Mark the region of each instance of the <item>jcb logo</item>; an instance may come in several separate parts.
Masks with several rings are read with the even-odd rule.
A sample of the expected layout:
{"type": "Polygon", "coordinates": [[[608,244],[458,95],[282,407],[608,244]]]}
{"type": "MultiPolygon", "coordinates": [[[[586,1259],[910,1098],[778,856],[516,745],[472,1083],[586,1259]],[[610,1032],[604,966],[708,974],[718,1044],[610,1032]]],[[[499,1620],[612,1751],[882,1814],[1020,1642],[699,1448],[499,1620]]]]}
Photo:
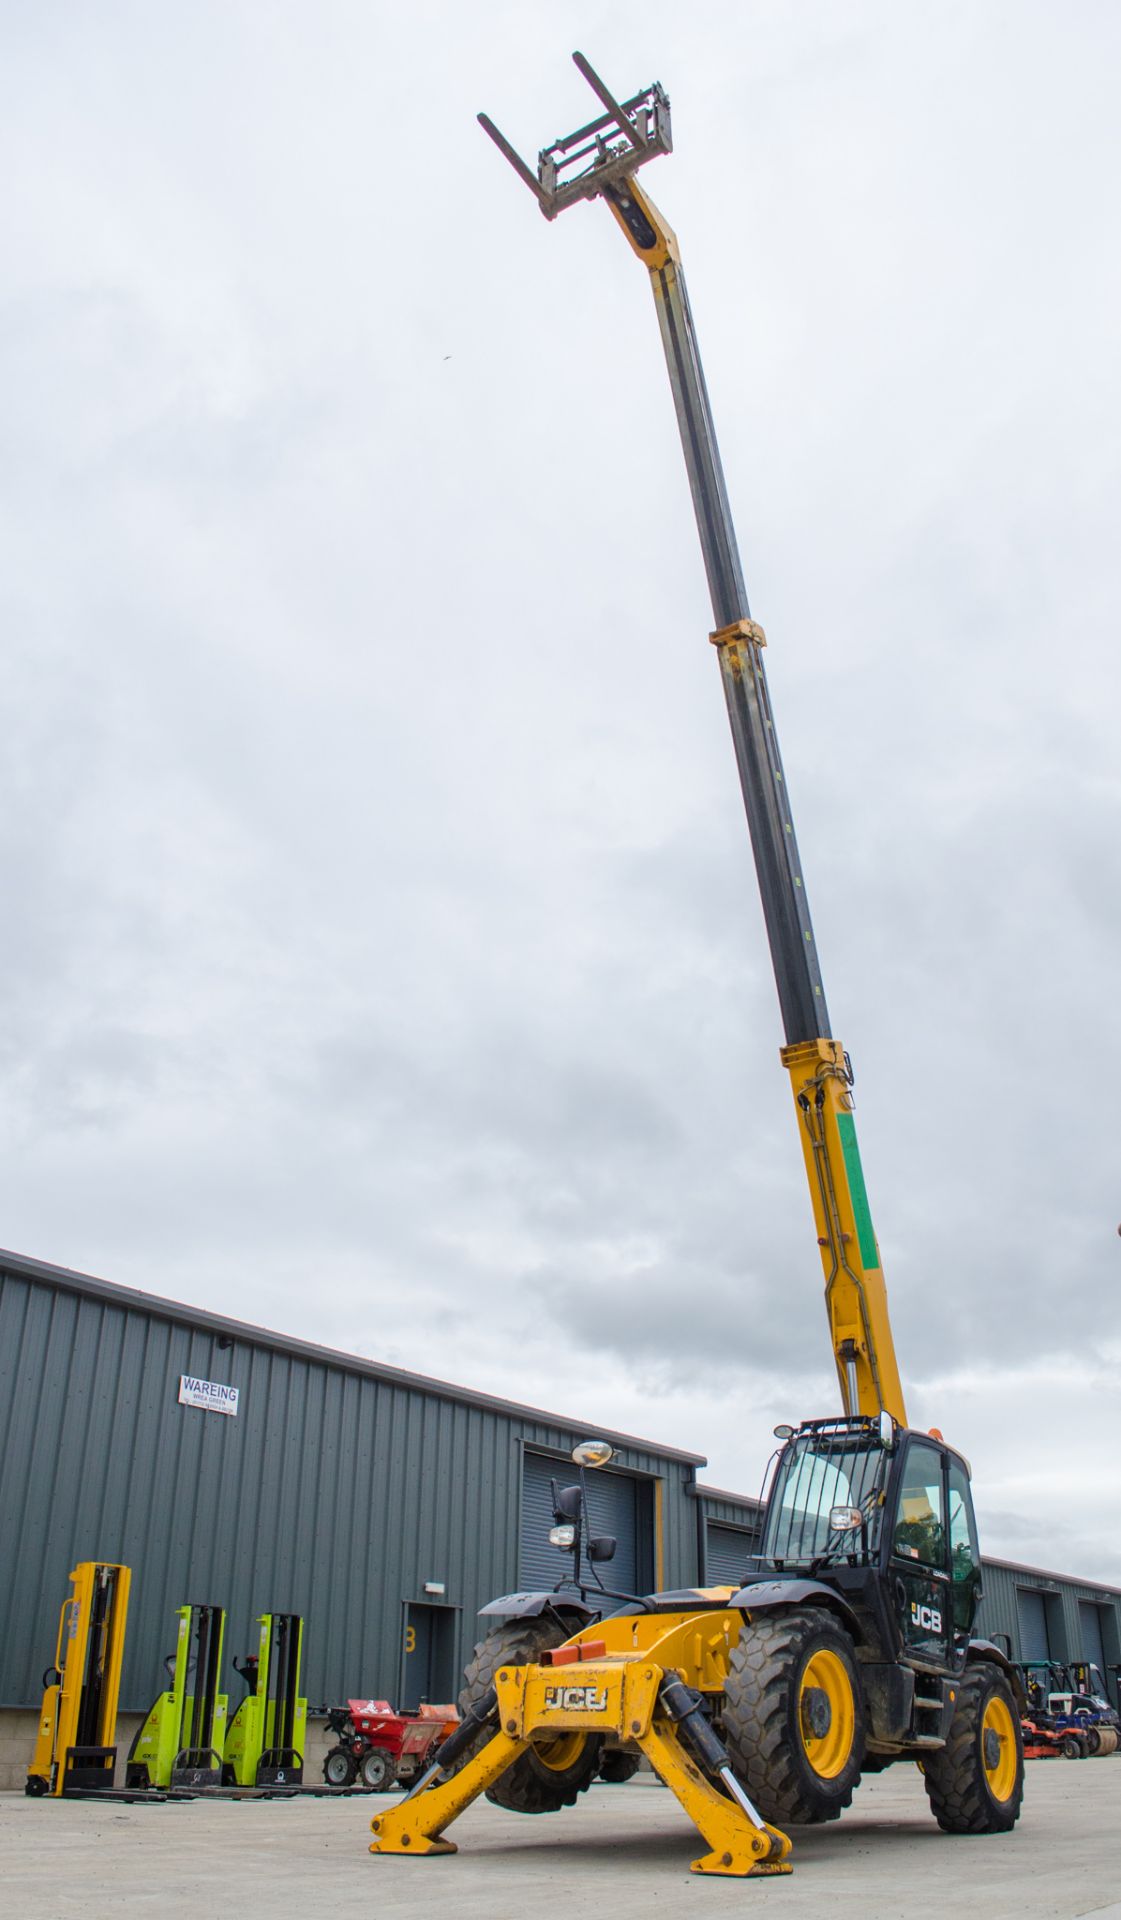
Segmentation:
{"type": "Polygon", "coordinates": [[[586,1685],[550,1686],[545,1689],[544,1711],[571,1711],[601,1713],[607,1710],[607,1689],[586,1685]]]}
{"type": "Polygon", "coordinates": [[[942,1618],[940,1610],[911,1602],[911,1614],[914,1624],[927,1631],[940,1634],[942,1626],[942,1618]]]}

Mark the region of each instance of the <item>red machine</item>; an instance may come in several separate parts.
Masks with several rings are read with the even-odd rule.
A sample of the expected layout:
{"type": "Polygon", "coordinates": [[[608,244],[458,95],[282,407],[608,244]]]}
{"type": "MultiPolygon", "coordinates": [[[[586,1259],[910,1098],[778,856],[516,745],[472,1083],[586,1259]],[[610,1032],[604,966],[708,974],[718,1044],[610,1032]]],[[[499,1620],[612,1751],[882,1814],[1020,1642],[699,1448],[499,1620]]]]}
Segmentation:
{"type": "Polygon", "coordinates": [[[338,1743],[327,1753],[323,1765],[324,1779],[332,1786],[351,1786],[358,1777],[370,1791],[388,1791],[398,1782],[408,1785],[421,1770],[430,1750],[452,1732],[460,1718],[454,1705],[421,1704],[415,1714],[399,1714],[385,1700],[349,1699],[346,1707],[328,1710],[328,1728],[338,1736],[338,1743]]]}
{"type": "Polygon", "coordinates": [[[1022,1716],[1021,1722],[1025,1759],[1059,1757],[1071,1759],[1088,1757],[1092,1750],[1090,1741],[1082,1731],[1066,1728],[1058,1728],[1050,1724],[1051,1716],[1040,1716],[1033,1718],[1022,1716]]]}

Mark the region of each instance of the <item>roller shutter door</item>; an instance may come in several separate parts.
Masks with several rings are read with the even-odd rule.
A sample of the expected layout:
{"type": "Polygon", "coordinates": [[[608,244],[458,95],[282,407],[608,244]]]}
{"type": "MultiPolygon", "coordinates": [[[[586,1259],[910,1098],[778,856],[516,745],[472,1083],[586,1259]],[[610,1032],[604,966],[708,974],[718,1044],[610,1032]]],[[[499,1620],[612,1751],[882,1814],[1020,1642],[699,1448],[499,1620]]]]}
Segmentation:
{"type": "Polygon", "coordinates": [[[733,1584],[742,1585],[752,1576],[752,1570],[748,1564],[748,1556],[758,1547],[754,1532],[709,1520],[706,1524],[705,1583],[714,1586],[733,1584]]]}
{"type": "Polygon", "coordinates": [[[1037,1590],[1017,1588],[1017,1605],[1020,1633],[1021,1661],[1047,1661],[1050,1657],[1050,1651],[1047,1624],[1045,1595],[1037,1590]]]}
{"type": "MultiPolygon", "coordinates": [[[[523,1457],[523,1471],[519,1583],[523,1590],[551,1589],[562,1576],[573,1571],[573,1556],[549,1545],[548,1530],[555,1524],[550,1483],[554,1477],[560,1487],[576,1483],[579,1473],[573,1463],[526,1451],[523,1457]]],[[[597,1567],[605,1586],[625,1592],[636,1592],[638,1505],[636,1481],[606,1468],[586,1472],[588,1503],[592,1534],[613,1534],[618,1542],[614,1559],[597,1567]]]]}
{"type": "Polygon", "coordinates": [[[1102,1628],[1102,1611],[1098,1604],[1079,1600],[1078,1609],[1081,1638],[1081,1657],[1097,1666],[1104,1680],[1105,1668],[1102,1628]]]}

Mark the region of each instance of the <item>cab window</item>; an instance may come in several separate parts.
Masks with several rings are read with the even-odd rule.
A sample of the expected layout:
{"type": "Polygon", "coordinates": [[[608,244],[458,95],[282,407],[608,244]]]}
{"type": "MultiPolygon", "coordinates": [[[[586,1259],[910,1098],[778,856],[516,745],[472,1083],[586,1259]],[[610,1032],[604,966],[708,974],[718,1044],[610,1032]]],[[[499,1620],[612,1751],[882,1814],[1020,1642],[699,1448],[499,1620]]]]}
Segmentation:
{"type": "Polygon", "coordinates": [[[968,1480],[962,1465],[950,1460],[948,1476],[949,1534],[951,1559],[953,1620],[956,1630],[967,1634],[971,1629],[981,1595],[981,1565],[968,1480]]]}
{"type": "Polygon", "coordinates": [[[946,1565],[946,1541],[943,1506],[942,1473],[942,1456],[938,1450],[922,1442],[912,1442],[909,1449],[896,1519],[893,1550],[896,1557],[944,1570],[946,1565]]]}

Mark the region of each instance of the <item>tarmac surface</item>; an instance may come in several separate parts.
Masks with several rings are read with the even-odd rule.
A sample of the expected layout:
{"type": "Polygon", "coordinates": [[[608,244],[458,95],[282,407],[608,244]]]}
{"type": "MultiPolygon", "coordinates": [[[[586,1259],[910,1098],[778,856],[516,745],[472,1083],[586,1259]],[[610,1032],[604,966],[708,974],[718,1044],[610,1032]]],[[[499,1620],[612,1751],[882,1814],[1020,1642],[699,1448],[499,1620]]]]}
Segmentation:
{"type": "Polygon", "coordinates": [[[315,1916],[450,1916],[460,1920],[520,1920],[550,1911],[563,1920],[637,1920],[781,1911],[785,1919],[908,1920],[931,1912],[998,1920],[1013,1916],[1088,1916],[1121,1920],[1121,1763],[1118,1759],[1029,1763],[1024,1813],[1014,1834],[981,1839],[942,1835],[929,1813],[920,1777],[909,1765],[866,1779],[840,1822],[794,1832],[794,1872],[784,1877],[737,1880],[692,1876],[687,1867],[704,1846],[670,1793],[644,1775],[623,1786],[593,1788],[572,1811],[527,1819],[477,1802],[452,1829],[459,1854],[422,1860],[369,1855],[369,1819],[392,1796],[136,1805],[0,1796],[0,1912],[24,1920],[94,1920],[127,1912],[135,1920],[196,1915],[301,1920],[315,1916]]]}

